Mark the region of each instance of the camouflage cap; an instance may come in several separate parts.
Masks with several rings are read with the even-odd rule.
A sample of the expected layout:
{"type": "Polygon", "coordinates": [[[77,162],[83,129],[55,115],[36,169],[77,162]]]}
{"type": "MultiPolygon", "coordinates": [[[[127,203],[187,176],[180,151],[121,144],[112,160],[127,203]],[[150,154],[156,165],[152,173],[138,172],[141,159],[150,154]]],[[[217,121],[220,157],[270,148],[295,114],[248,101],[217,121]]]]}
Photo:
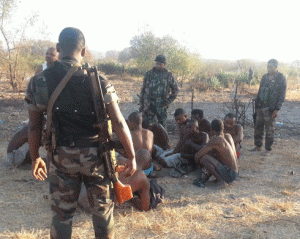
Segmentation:
{"type": "Polygon", "coordinates": [[[158,62],[166,64],[166,59],[163,55],[159,55],[155,58],[155,62],[158,62]]]}

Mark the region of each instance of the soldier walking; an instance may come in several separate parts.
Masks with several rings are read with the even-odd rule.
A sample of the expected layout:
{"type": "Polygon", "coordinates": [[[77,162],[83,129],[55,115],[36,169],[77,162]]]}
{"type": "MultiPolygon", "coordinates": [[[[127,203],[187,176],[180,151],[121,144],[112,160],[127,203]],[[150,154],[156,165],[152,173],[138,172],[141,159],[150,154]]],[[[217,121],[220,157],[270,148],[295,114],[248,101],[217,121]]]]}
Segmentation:
{"type": "MultiPolygon", "coordinates": [[[[114,238],[114,230],[113,210],[114,206],[112,184],[107,175],[103,160],[97,153],[99,145],[96,114],[91,89],[91,79],[82,71],[77,70],[85,54],[85,37],[79,29],[69,27],[62,30],[59,36],[59,41],[57,45],[60,61],[55,62],[53,66],[33,77],[27,87],[25,100],[27,101],[29,110],[29,126],[28,137],[32,166],[32,173],[35,178],[43,182],[47,177],[47,168],[45,163],[39,155],[39,148],[41,144],[42,127],[43,115],[51,104],[53,93],[62,86],[58,83],[63,82],[75,66],[75,71],[55,102],[53,110],[48,110],[49,114],[47,120],[51,118],[53,123],[53,133],[51,149],[52,153],[49,172],[50,191],[53,202],[51,206],[53,213],[52,223],[50,231],[50,239],[70,239],[72,232],[72,222],[81,188],[81,183],[85,184],[92,213],[93,224],[95,232],[95,238],[114,238]],[[51,111],[53,117],[49,116],[51,111]]],[[[113,128],[124,147],[127,155],[126,168],[125,174],[132,176],[136,169],[135,154],[129,130],[117,104],[118,98],[112,85],[103,78],[101,82],[107,112],[112,122],[113,128]]]]}
{"type": "Polygon", "coordinates": [[[156,122],[155,115],[159,123],[165,127],[165,122],[167,118],[167,110],[170,104],[174,101],[177,96],[179,90],[178,85],[176,81],[171,72],[168,72],[165,68],[166,62],[166,58],[162,55],[158,55],[155,60],[156,64],[154,68],[146,73],[144,78],[143,85],[140,96],[140,110],[143,114],[144,123],[147,127],[156,122]]]}
{"type": "Polygon", "coordinates": [[[249,151],[261,151],[262,146],[263,144],[262,139],[263,141],[264,129],[266,133],[265,138],[265,151],[262,155],[266,156],[270,155],[274,139],[275,120],[278,115],[278,111],[280,110],[285,99],[287,83],[284,75],[277,70],[278,66],[278,62],[275,58],[268,61],[267,67],[268,73],[262,77],[259,89],[256,100],[256,119],[254,137],[254,141],[255,147],[249,151]]]}

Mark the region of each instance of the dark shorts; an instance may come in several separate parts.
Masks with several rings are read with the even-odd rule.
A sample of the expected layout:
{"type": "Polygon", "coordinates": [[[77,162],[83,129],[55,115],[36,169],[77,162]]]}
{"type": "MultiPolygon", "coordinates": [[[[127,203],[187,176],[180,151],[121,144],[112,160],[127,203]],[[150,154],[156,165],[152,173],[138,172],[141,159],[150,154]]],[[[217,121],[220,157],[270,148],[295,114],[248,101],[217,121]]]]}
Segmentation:
{"type": "Polygon", "coordinates": [[[224,181],[228,183],[230,183],[234,181],[235,181],[238,176],[238,173],[233,170],[228,168],[222,164],[221,163],[217,163],[219,164],[217,165],[216,170],[224,181]]]}

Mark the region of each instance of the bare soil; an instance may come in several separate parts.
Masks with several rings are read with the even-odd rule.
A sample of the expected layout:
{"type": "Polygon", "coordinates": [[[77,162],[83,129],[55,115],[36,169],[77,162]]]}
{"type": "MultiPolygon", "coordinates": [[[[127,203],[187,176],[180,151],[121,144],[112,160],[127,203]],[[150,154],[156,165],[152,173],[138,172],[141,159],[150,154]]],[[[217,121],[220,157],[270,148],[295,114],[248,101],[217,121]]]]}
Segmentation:
{"type": "MultiPolygon", "coordinates": [[[[298,142],[300,134],[299,126],[300,122],[299,93],[290,91],[283,107],[277,120],[276,137],[272,154],[266,158],[257,153],[251,153],[247,150],[253,146],[252,107],[247,110],[248,123],[245,127],[245,136],[241,156],[239,160],[240,178],[230,186],[219,190],[211,183],[205,188],[200,189],[191,184],[196,176],[192,173],[177,179],[169,177],[167,168],[163,170],[157,182],[166,189],[166,201],[156,209],[148,212],[140,212],[127,203],[115,209],[115,220],[116,238],[300,238],[300,188],[299,149],[298,142]]],[[[6,148],[10,139],[28,117],[24,96],[24,92],[12,93],[6,81],[0,80],[0,87],[0,159],[0,238],[49,238],[49,228],[51,216],[47,182],[39,182],[33,179],[30,170],[23,170],[9,166],[6,159],[6,148]]],[[[203,109],[206,119],[223,118],[227,110],[223,103],[230,101],[232,94],[230,90],[224,90],[217,92],[199,92],[195,94],[194,107],[203,109]]],[[[111,76],[110,78],[121,99],[120,107],[125,117],[138,108],[137,99],[142,83],[141,79],[122,78],[111,76]]],[[[178,137],[172,114],[177,107],[184,107],[190,115],[191,103],[191,95],[188,83],[182,88],[178,97],[169,109],[168,125],[172,146],[176,144],[178,137]]],[[[73,227],[73,238],[93,238],[91,215],[79,210],[75,217],[73,227]]],[[[250,95],[258,91],[256,87],[249,89],[250,95]]]]}

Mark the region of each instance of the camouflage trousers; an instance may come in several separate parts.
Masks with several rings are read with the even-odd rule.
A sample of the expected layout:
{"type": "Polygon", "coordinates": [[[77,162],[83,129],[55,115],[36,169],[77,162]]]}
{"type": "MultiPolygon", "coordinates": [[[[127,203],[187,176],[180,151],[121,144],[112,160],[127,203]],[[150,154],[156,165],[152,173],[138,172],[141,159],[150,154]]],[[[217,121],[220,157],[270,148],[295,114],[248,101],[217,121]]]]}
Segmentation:
{"type": "Polygon", "coordinates": [[[262,147],[263,143],[263,139],[264,131],[265,129],[265,148],[270,151],[272,150],[272,146],[274,141],[275,123],[275,119],[272,118],[272,113],[270,112],[268,107],[265,108],[257,110],[257,114],[256,119],[254,137],[254,142],[255,146],[260,147],[262,147]]]}
{"type": "Polygon", "coordinates": [[[96,238],[113,238],[114,230],[113,210],[114,206],[112,189],[110,180],[106,177],[103,163],[97,155],[97,148],[71,148],[62,146],[58,148],[51,161],[49,171],[50,191],[52,199],[52,203],[51,208],[54,214],[52,220],[50,235],[50,239],[67,239],[71,238],[72,230],[72,222],[80,193],[82,183],[85,184],[92,215],[93,224],[96,238]]]}
{"type": "Polygon", "coordinates": [[[159,123],[165,127],[166,127],[167,112],[168,106],[164,105],[163,106],[162,100],[156,100],[158,101],[154,101],[150,102],[150,106],[149,109],[144,112],[143,119],[145,125],[152,125],[158,122],[159,123]]]}

